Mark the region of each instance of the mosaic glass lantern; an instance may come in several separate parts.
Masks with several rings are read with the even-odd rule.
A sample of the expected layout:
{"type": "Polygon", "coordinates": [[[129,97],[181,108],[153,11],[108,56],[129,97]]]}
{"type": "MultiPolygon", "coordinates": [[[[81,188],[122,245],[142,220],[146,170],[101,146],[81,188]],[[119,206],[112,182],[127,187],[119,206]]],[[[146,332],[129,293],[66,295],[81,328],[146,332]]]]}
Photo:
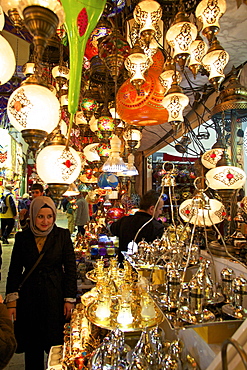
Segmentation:
{"type": "Polygon", "coordinates": [[[92,32],[87,42],[87,44],[85,50],[85,57],[90,61],[94,56],[98,55],[98,41],[99,39],[108,35],[112,32],[112,26],[110,22],[105,18],[102,17],[97,24],[95,28],[92,32]]]}
{"type": "Polygon", "coordinates": [[[203,0],[198,3],[196,10],[196,14],[195,12],[197,19],[202,22],[202,34],[207,37],[208,41],[210,42],[212,41],[214,36],[218,33],[220,27],[219,24],[219,20],[226,10],[226,1],[224,0],[203,0]]]}
{"type": "Polygon", "coordinates": [[[116,188],[118,185],[118,179],[116,175],[111,173],[102,173],[99,177],[97,183],[99,187],[103,189],[116,188]]]}
{"type": "Polygon", "coordinates": [[[84,112],[84,115],[88,123],[89,123],[94,113],[97,109],[98,108],[98,104],[97,101],[91,98],[88,98],[86,97],[82,99],[81,104],[82,111],[84,112]]]}

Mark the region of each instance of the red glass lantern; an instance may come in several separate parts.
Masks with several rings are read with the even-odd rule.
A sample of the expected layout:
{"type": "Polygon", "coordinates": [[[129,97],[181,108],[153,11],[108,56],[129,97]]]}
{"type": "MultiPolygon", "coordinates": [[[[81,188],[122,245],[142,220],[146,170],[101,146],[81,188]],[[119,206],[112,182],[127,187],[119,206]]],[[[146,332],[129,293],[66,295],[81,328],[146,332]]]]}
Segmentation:
{"type": "Polygon", "coordinates": [[[107,217],[113,220],[115,219],[119,219],[124,216],[125,212],[124,209],[120,208],[110,208],[107,212],[107,217]]]}
{"type": "Polygon", "coordinates": [[[168,117],[168,113],[162,104],[164,97],[164,90],[157,76],[156,71],[155,73],[150,70],[147,75],[146,80],[141,87],[139,94],[128,78],[118,90],[116,102],[117,102],[117,112],[122,120],[132,125],[145,126],[161,124],[167,122],[168,117]]]}

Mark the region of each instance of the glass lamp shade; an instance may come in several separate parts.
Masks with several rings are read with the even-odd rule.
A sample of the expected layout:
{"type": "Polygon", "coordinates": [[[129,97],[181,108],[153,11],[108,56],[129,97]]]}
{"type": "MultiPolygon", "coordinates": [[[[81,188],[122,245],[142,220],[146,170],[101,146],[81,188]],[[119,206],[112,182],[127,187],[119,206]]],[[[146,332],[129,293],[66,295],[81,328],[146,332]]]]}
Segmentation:
{"type": "Polygon", "coordinates": [[[182,77],[180,72],[178,71],[174,72],[176,71],[173,69],[171,69],[163,71],[159,77],[161,83],[165,90],[164,93],[165,96],[171,87],[174,78],[176,78],[178,83],[179,83],[182,81],[182,77]]]}
{"type": "Polygon", "coordinates": [[[41,150],[37,156],[36,163],[37,172],[39,176],[45,183],[50,184],[70,184],[75,181],[78,177],[80,173],[81,169],[81,160],[79,155],[74,149],[70,147],[67,150],[65,145],[48,145],[41,150]]]}
{"type": "Polygon", "coordinates": [[[98,130],[101,131],[113,131],[115,126],[113,117],[108,116],[101,116],[98,120],[97,124],[98,126],[98,130]]]}
{"type": "Polygon", "coordinates": [[[10,45],[6,39],[4,37],[0,35],[0,85],[2,85],[9,81],[15,72],[16,62],[14,53],[10,45]]]}
{"type": "Polygon", "coordinates": [[[153,0],[143,0],[138,3],[135,8],[133,14],[136,23],[140,25],[140,33],[151,30],[155,33],[156,31],[156,27],[162,15],[162,11],[161,7],[159,3],[153,0]]]}
{"type": "Polygon", "coordinates": [[[61,96],[60,99],[60,103],[62,107],[67,106],[68,106],[68,96],[69,95],[65,94],[61,96]]]}
{"type": "Polygon", "coordinates": [[[35,63],[29,62],[28,62],[24,64],[22,68],[22,71],[24,75],[28,77],[29,76],[34,74],[35,70],[35,63]]]}
{"type": "Polygon", "coordinates": [[[98,120],[93,116],[90,121],[89,124],[89,126],[92,132],[96,132],[98,129],[98,120]]]}
{"type": "Polygon", "coordinates": [[[108,145],[103,143],[104,144],[100,144],[98,147],[98,152],[99,156],[108,157],[110,155],[111,147],[108,145]]]}
{"type": "Polygon", "coordinates": [[[215,168],[218,162],[221,158],[224,151],[224,149],[212,149],[207,151],[202,155],[201,160],[203,166],[209,169],[215,168]]]}
{"type": "Polygon", "coordinates": [[[120,71],[124,66],[124,61],[130,52],[130,47],[127,41],[121,34],[118,30],[114,30],[111,34],[103,38],[98,47],[99,49],[99,56],[105,64],[109,70],[113,78],[118,76],[120,71]]]}
{"type": "Polygon", "coordinates": [[[226,1],[224,0],[217,0],[213,1],[207,0],[203,0],[198,3],[196,10],[196,14],[195,12],[197,19],[202,22],[202,31],[203,35],[207,35],[209,31],[214,34],[217,33],[220,27],[219,24],[219,20],[226,10],[226,1]]]}
{"type": "Polygon", "coordinates": [[[54,79],[58,78],[62,78],[68,80],[69,80],[70,72],[69,68],[65,67],[66,66],[62,66],[56,65],[58,66],[53,67],[52,71],[52,75],[54,79]]]}
{"type": "Polygon", "coordinates": [[[110,22],[105,18],[101,18],[98,23],[94,30],[92,32],[87,42],[85,52],[85,57],[90,61],[94,56],[98,55],[98,39],[99,39],[108,35],[112,32],[112,26],[110,22]]]}
{"type": "Polygon", "coordinates": [[[202,59],[205,55],[207,53],[208,47],[206,43],[199,37],[197,39],[193,41],[190,47],[190,58],[189,65],[188,65],[194,76],[194,78],[199,69],[202,64],[202,59]]]}
{"type": "Polygon", "coordinates": [[[77,187],[74,183],[71,183],[66,191],[63,195],[64,196],[73,197],[78,195],[79,193],[80,195],[80,192],[77,187]]]}
{"type": "MultiPolygon", "coordinates": [[[[145,82],[141,86],[139,94],[136,89],[132,84],[129,79],[124,82],[117,92],[117,97],[116,101],[117,107],[117,111],[121,119],[131,125],[143,126],[156,125],[166,122],[168,116],[167,111],[162,104],[162,101],[164,97],[164,89],[157,77],[157,72],[153,70],[155,62],[149,69],[145,82]]],[[[162,69],[163,64],[161,66],[162,69]]]]}
{"type": "Polygon", "coordinates": [[[78,111],[76,114],[75,118],[76,124],[77,125],[84,125],[88,124],[88,123],[82,111],[78,111]]]}
{"type": "Polygon", "coordinates": [[[220,166],[209,170],[206,174],[206,178],[208,182],[210,188],[218,190],[223,189],[240,189],[244,184],[246,180],[246,176],[245,172],[241,169],[237,167],[231,166],[220,166]]]}
{"type": "Polygon", "coordinates": [[[142,137],[142,134],[140,130],[134,129],[130,129],[126,131],[125,131],[123,135],[124,140],[127,141],[129,140],[140,141],[142,137]]]}
{"type": "Polygon", "coordinates": [[[122,208],[110,208],[107,212],[107,217],[110,219],[119,219],[125,215],[125,210],[122,208]]]}
{"type": "Polygon", "coordinates": [[[109,157],[102,167],[103,172],[113,172],[115,173],[127,170],[126,164],[125,164],[123,160],[120,156],[119,152],[111,152],[109,157]]]}
{"type": "Polygon", "coordinates": [[[7,108],[8,116],[12,125],[19,131],[26,129],[36,129],[45,131],[49,133],[58,125],[60,118],[60,105],[58,100],[54,94],[47,88],[36,84],[27,84],[20,87],[13,92],[9,98],[7,108]]]}
{"type": "Polygon", "coordinates": [[[219,201],[215,199],[208,199],[209,204],[208,209],[197,208],[194,203],[193,199],[188,199],[181,203],[179,207],[179,213],[182,219],[187,222],[194,224],[198,226],[211,226],[218,223],[222,222],[226,216],[226,212],[223,204],[219,201]]]}
{"type": "Polygon", "coordinates": [[[141,85],[145,80],[144,74],[151,64],[151,62],[148,56],[142,53],[135,53],[130,55],[126,58],[126,59],[124,63],[126,68],[130,73],[131,77],[129,82],[135,83],[133,82],[138,80],[141,85]]]}
{"type": "Polygon", "coordinates": [[[89,111],[93,113],[97,110],[98,106],[98,105],[97,101],[91,98],[83,98],[81,102],[81,108],[86,111],[89,111]]]}
{"type": "Polygon", "coordinates": [[[183,122],[183,112],[184,108],[188,105],[189,101],[189,99],[186,95],[181,92],[179,92],[169,93],[169,92],[172,88],[168,91],[168,92],[166,96],[164,98],[162,103],[167,110],[169,115],[168,118],[168,122],[183,122]]]}
{"type": "Polygon", "coordinates": [[[96,148],[97,148],[99,144],[97,143],[92,143],[94,144],[90,144],[84,147],[83,152],[85,156],[88,161],[100,161],[100,157],[99,156],[96,148]]]}
{"type": "Polygon", "coordinates": [[[2,31],[4,27],[5,21],[5,19],[2,7],[1,6],[0,4],[0,31],[2,31]]]}
{"type": "Polygon", "coordinates": [[[112,173],[102,173],[99,177],[97,182],[98,186],[102,189],[111,188],[116,188],[118,185],[118,180],[117,176],[112,173]]]}
{"type": "Polygon", "coordinates": [[[166,34],[166,39],[168,43],[173,49],[173,58],[174,58],[180,54],[189,54],[191,43],[196,39],[197,35],[197,29],[195,25],[188,21],[179,22],[175,22],[168,30],[166,34]]]}
{"type": "Polygon", "coordinates": [[[205,68],[209,73],[209,81],[214,84],[214,81],[218,81],[218,83],[222,82],[225,76],[224,73],[224,69],[229,59],[229,55],[220,45],[218,41],[219,40],[214,40],[206,55],[203,57],[202,62],[205,68]]]}
{"type": "Polygon", "coordinates": [[[56,14],[59,20],[59,25],[63,24],[65,20],[65,15],[64,10],[62,6],[58,0],[19,0],[21,1],[17,1],[18,5],[17,8],[21,17],[23,18],[23,13],[24,9],[30,6],[39,6],[44,7],[49,9],[54,13],[56,14]]]}

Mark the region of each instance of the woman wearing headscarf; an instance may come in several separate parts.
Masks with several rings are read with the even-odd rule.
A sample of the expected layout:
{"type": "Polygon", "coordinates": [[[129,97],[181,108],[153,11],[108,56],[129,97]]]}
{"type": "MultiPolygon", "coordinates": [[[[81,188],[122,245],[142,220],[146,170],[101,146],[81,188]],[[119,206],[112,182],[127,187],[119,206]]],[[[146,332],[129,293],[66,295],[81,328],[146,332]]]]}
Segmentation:
{"type": "Polygon", "coordinates": [[[76,279],[76,265],[74,252],[69,230],[57,227],[55,223],[56,217],[56,207],[51,197],[41,196],[34,199],[30,206],[30,228],[16,234],[7,278],[6,297],[7,305],[10,317],[15,321],[15,332],[18,345],[17,352],[25,352],[25,370],[44,370],[44,351],[49,352],[51,346],[63,344],[63,328],[65,321],[69,320],[77,292],[76,279]],[[27,275],[39,259],[38,263],[29,276],[27,275]]]}

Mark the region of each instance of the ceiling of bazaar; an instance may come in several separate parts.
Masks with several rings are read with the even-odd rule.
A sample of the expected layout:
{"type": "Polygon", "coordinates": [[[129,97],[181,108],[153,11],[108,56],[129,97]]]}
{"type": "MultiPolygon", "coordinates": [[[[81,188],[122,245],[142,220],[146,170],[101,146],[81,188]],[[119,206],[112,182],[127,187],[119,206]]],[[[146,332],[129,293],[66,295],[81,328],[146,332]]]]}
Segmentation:
{"type": "MultiPolygon", "coordinates": [[[[217,37],[221,45],[229,54],[229,61],[224,71],[227,80],[231,73],[232,67],[235,66],[241,74],[241,83],[247,86],[247,35],[247,5],[245,0],[226,0],[227,8],[225,13],[220,20],[220,30],[217,37]]],[[[190,103],[184,112],[189,126],[194,127],[201,125],[206,126],[206,122],[210,116],[210,110],[214,105],[218,95],[209,81],[205,69],[201,69],[195,79],[186,65],[183,75],[181,85],[185,94],[189,97],[190,103]]],[[[107,95],[109,100],[118,106],[119,92],[121,87],[128,77],[127,70],[123,71],[115,81],[106,69],[90,63],[85,63],[83,71],[81,97],[85,93],[85,89],[90,85],[101,104],[103,104],[107,95]]],[[[167,145],[182,134],[181,129],[176,135],[167,121],[167,114],[163,113],[165,115],[160,117],[158,125],[142,125],[142,140],[138,151],[142,151],[145,156],[149,155],[167,145]]],[[[20,66],[27,62],[32,48],[32,38],[25,28],[18,33],[6,16],[4,35],[12,45],[20,66]]],[[[164,36],[171,23],[172,19],[178,10],[179,0],[156,0],[161,4],[163,15],[162,37],[159,43],[160,50],[156,55],[154,66],[162,66],[160,70],[153,73],[158,81],[158,72],[161,73],[163,63],[167,54],[167,46],[164,36]]],[[[118,5],[123,7],[117,14],[108,9],[104,18],[109,20],[115,28],[119,30],[121,35],[128,37],[128,27],[131,22],[133,10],[138,2],[137,0],[127,0],[124,6],[124,0],[119,0],[118,5]]],[[[22,76],[21,67],[18,67],[16,74],[9,83],[0,87],[0,109],[1,121],[5,120],[6,102],[10,94],[19,85],[22,76]]],[[[62,49],[51,43],[48,52],[45,56],[44,64],[48,73],[51,68],[58,63],[62,55],[65,61],[69,60],[68,47],[64,46],[62,49]]],[[[183,1],[192,22],[196,21],[194,13],[198,0],[183,1]]],[[[112,2],[108,0],[107,5],[112,2]]]]}

